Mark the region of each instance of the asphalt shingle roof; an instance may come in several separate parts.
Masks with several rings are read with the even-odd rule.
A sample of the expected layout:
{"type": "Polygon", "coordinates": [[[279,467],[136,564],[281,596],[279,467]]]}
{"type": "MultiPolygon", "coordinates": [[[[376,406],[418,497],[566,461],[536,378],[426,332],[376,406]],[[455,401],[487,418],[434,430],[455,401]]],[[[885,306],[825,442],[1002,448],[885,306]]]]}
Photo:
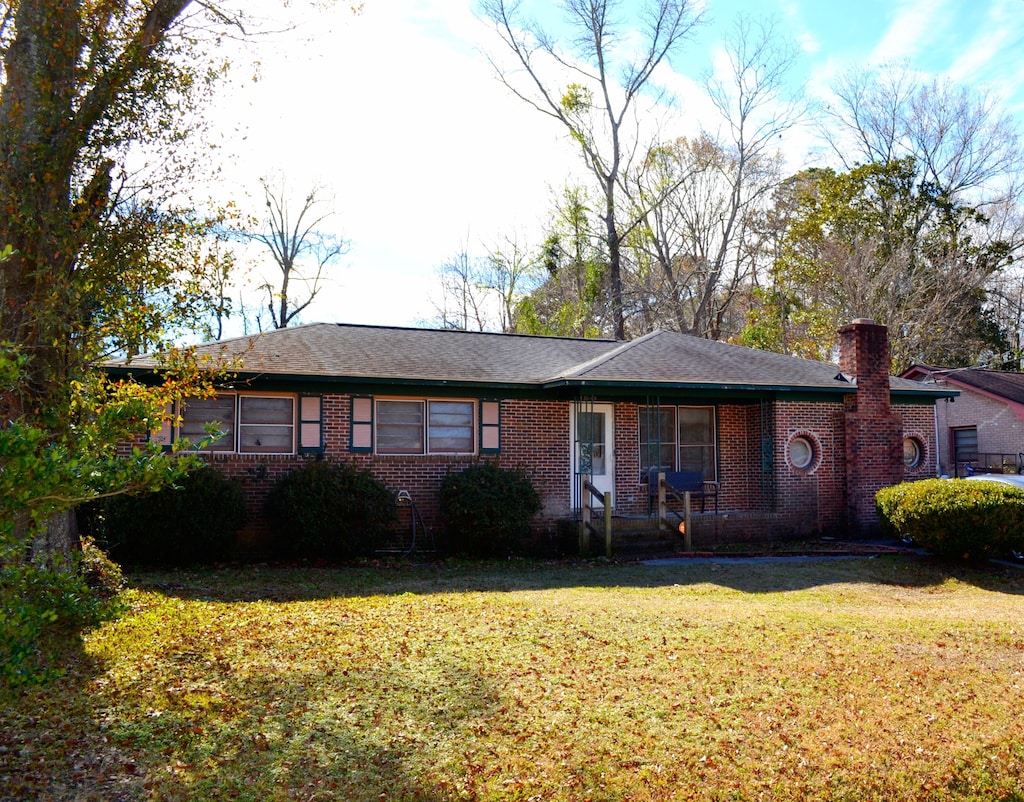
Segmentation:
{"type": "MultiPolygon", "coordinates": [[[[289,377],[335,378],[553,386],[570,384],[661,384],[715,387],[737,386],[851,390],[851,383],[839,375],[835,365],[741,347],[669,331],[657,331],[631,341],[600,340],[339,324],[311,324],[197,346],[198,354],[239,360],[241,374],[289,377]]],[[[112,368],[148,369],[159,367],[152,355],[109,363],[112,368]]],[[[893,378],[893,388],[925,393],[920,383],[893,378]]]]}
{"type": "Polygon", "coordinates": [[[920,370],[930,373],[938,378],[944,378],[952,382],[987,392],[1015,402],[1024,404],[1024,374],[1018,372],[996,371],[977,368],[957,368],[951,369],[928,366],[919,366],[920,370]]]}

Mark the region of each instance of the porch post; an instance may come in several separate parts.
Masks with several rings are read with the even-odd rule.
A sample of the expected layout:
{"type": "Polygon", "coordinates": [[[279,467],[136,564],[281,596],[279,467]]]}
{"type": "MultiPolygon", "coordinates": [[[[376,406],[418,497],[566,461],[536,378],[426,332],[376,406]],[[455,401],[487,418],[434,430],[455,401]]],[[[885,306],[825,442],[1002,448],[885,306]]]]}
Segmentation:
{"type": "Polygon", "coordinates": [[[684,549],[688,552],[692,552],[692,534],[691,511],[691,491],[687,489],[684,493],[684,549]]]}
{"type": "Polygon", "coordinates": [[[606,557],[611,560],[612,554],[612,492],[610,491],[605,493],[603,498],[604,506],[604,528],[606,557]]]}
{"type": "Polygon", "coordinates": [[[657,475],[658,488],[657,486],[658,507],[659,525],[659,531],[664,531],[668,529],[667,516],[666,494],[665,490],[664,481],[665,476],[664,472],[659,472],[657,475]]]}
{"type": "Polygon", "coordinates": [[[590,481],[590,475],[581,472],[578,478],[578,487],[581,510],[581,522],[578,536],[579,542],[578,547],[581,558],[589,556],[590,544],[590,531],[592,516],[590,494],[585,485],[590,481]]]}

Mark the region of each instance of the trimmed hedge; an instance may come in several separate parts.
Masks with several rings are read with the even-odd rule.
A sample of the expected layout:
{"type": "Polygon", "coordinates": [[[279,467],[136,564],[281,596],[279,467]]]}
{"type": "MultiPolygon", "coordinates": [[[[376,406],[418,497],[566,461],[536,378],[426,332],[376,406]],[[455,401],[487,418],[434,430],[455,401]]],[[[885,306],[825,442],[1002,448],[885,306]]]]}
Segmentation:
{"type": "Polygon", "coordinates": [[[393,493],[369,471],[351,465],[317,461],[291,472],[277,483],[268,496],[266,510],[277,549],[286,558],[327,559],[347,559],[370,554],[382,541],[390,525],[397,521],[397,510],[393,493]]]}
{"type": "Polygon", "coordinates": [[[503,469],[492,463],[481,463],[458,473],[450,473],[443,481],[440,492],[441,515],[445,523],[449,550],[477,557],[506,557],[521,550],[523,540],[529,535],[533,516],[542,509],[539,495],[527,473],[520,469],[503,469]]]}
{"type": "Polygon", "coordinates": [[[99,514],[98,531],[92,533],[118,563],[132,565],[172,566],[210,564],[228,559],[236,546],[236,533],[249,520],[246,499],[240,483],[230,479],[211,466],[204,466],[184,477],[179,484],[147,495],[115,497],[106,502],[99,514]]]}
{"type": "Polygon", "coordinates": [[[876,495],[876,507],[884,527],[893,535],[911,537],[917,545],[938,556],[980,560],[992,556],[999,556],[1024,548],[1024,490],[998,482],[971,481],[956,479],[930,479],[897,485],[879,490],[876,495]]]}

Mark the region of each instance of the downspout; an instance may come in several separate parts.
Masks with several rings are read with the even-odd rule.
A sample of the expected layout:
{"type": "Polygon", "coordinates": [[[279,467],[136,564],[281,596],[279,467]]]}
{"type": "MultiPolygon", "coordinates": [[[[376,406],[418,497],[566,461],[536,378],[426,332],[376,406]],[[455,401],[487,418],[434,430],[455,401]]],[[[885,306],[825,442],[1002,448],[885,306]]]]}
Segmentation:
{"type": "Polygon", "coordinates": [[[935,447],[936,477],[942,477],[941,464],[941,453],[939,441],[939,426],[937,410],[937,402],[933,408],[933,420],[935,432],[935,447]]]}

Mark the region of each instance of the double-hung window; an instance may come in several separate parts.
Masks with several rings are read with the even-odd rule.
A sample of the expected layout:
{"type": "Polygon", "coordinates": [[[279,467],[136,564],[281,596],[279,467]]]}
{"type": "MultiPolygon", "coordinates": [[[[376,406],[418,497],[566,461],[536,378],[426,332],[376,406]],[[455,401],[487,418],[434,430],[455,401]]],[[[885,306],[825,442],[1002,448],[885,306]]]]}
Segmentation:
{"type": "Polygon", "coordinates": [[[196,443],[209,436],[209,426],[222,434],[203,448],[203,452],[226,453],[276,454],[290,454],[295,452],[296,400],[293,396],[268,396],[241,394],[222,394],[215,397],[203,399],[193,398],[185,400],[181,405],[178,435],[196,443]]]}
{"type": "Polygon", "coordinates": [[[182,402],[180,411],[179,436],[188,439],[193,445],[219,432],[219,436],[203,448],[203,452],[235,452],[235,442],[236,396],[232,394],[206,398],[190,398],[182,402]]]}
{"type": "Polygon", "coordinates": [[[475,452],[475,402],[468,400],[443,400],[427,399],[406,400],[376,399],[375,432],[376,451],[380,454],[469,454],[475,452]]]}
{"type": "Polygon", "coordinates": [[[639,462],[641,469],[641,478],[646,479],[650,470],[671,471],[700,471],[705,480],[715,480],[717,475],[717,458],[715,412],[714,407],[671,406],[639,407],[639,462]]]}

